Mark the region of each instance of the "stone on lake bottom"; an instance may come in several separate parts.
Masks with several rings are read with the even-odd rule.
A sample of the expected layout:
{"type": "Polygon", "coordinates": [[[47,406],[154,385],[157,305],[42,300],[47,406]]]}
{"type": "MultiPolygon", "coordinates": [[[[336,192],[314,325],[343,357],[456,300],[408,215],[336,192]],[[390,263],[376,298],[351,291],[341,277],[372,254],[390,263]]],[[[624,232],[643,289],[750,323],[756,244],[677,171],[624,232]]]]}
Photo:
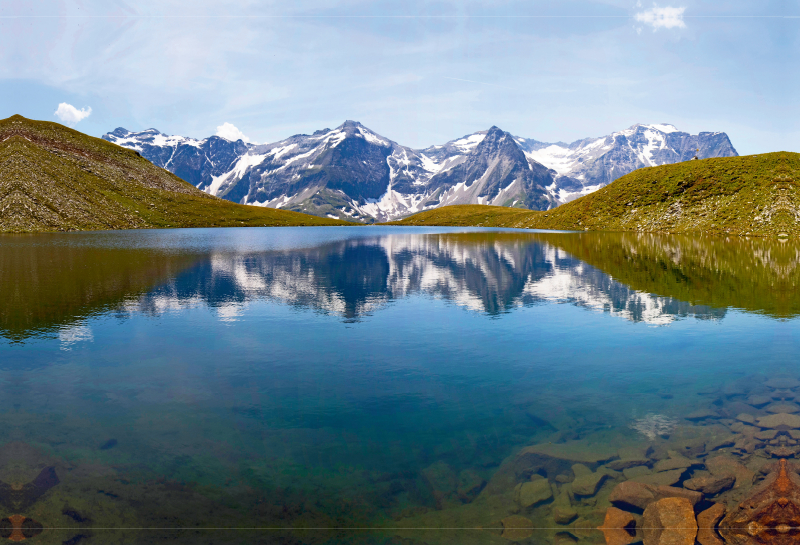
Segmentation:
{"type": "Polygon", "coordinates": [[[610,506],[607,510],[603,525],[598,528],[603,532],[607,545],[628,545],[638,540],[635,531],[636,521],[634,516],[630,513],[610,506]]]}
{"type": "Polygon", "coordinates": [[[707,459],[705,462],[706,467],[711,474],[718,476],[733,475],[736,480],[735,487],[738,488],[744,486],[748,486],[752,485],[755,473],[730,456],[718,456],[716,457],[707,459]]]}
{"type": "Polygon", "coordinates": [[[628,458],[616,460],[607,463],[605,466],[610,469],[618,471],[627,469],[633,467],[647,465],[650,461],[647,457],[637,457],[635,458],[628,458]]]}
{"type": "Polygon", "coordinates": [[[578,476],[575,479],[572,483],[572,490],[576,495],[585,496],[592,496],[596,494],[600,486],[608,476],[606,473],[591,473],[578,476]]]}
{"type": "Polygon", "coordinates": [[[660,472],[649,475],[644,475],[635,479],[636,481],[650,485],[657,486],[669,486],[679,482],[685,470],[681,469],[676,469],[676,470],[660,472]]]}
{"type": "Polygon", "coordinates": [[[643,529],[644,545],[694,545],[697,532],[697,526],[692,505],[690,501],[684,498],[671,497],[658,500],[648,505],[644,512],[642,525],[643,529]]]}
{"type": "Polygon", "coordinates": [[[707,476],[695,477],[684,482],[683,486],[691,490],[699,491],[706,495],[712,496],[729,489],[735,484],[735,477],[731,475],[707,476]]]}
{"type": "Polygon", "coordinates": [[[654,469],[657,472],[661,472],[679,469],[685,469],[700,463],[681,456],[676,457],[671,457],[660,461],[655,464],[654,469]]]}
{"type": "Polygon", "coordinates": [[[716,527],[725,515],[726,509],[724,504],[717,503],[699,514],[697,518],[698,529],[697,540],[701,545],[723,545],[724,543],[717,534],[716,527]]]}
{"type": "Polygon", "coordinates": [[[592,470],[584,464],[578,463],[572,465],[571,468],[575,477],[583,476],[592,474],[592,470]]]}
{"type": "Polygon", "coordinates": [[[745,423],[750,425],[755,424],[756,420],[756,419],[753,415],[746,413],[741,413],[736,416],[736,420],[738,420],[745,423]]]}
{"type": "Polygon", "coordinates": [[[623,470],[623,475],[628,479],[634,479],[641,476],[648,475],[653,473],[651,469],[646,466],[634,466],[636,467],[627,468],[623,470]]]}
{"type": "Polygon", "coordinates": [[[576,510],[569,506],[560,505],[553,508],[553,512],[552,512],[554,521],[558,524],[564,525],[568,524],[577,518],[578,514],[576,510]]]}
{"type": "Polygon", "coordinates": [[[800,410],[800,406],[793,403],[783,402],[770,405],[765,408],[766,411],[773,414],[784,413],[791,414],[796,413],[800,410]]]}
{"type": "Polygon", "coordinates": [[[521,483],[519,490],[519,502],[521,506],[526,508],[543,502],[552,498],[552,489],[549,483],[546,479],[541,479],[536,481],[521,483]]]}
{"type": "Polygon", "coordinates": [[[502,519],[503,530],[501,536],[502,537],[511,541],[521,541],[527,539],[533,535],[533,524],[530,519],[517,515],[513,515],[502,519]]]}
{"type": "Polygon", "coordinates": [[[765,382],[764,385],[770,388],[779,389],[792,389],[800,387],[800,381],[794,378],[784,377],[778,378],[773,378],[765,382]]]}
{"type": "Polygon", "coordinates": [[[655,489],[649,485],[635,481],[626,481],[616,485],[609,496],[609,501],[614,504],[625,507],[628,506],[644,510],[649,503],[655,501],[655,489]]]}
{"type": "Polygon", "coordinates": [[[762,407],[766,405],[772,401],[772,397],[761,395],[753,395],[748,398],[748,403],[756,407],[762,407]]]}
{"type": "Polygon", "coordinates": [[[785,413],[778,413],[759,418],[757,422],[759,427],[774,429],[796,429],[800,428],[800,416],[798,415],[785,413]]]}
{"type": "Polygon", "coordinates": [[[703,494],[699,492],[678,487],[666,486],[659,486],[655,491],[656,500],[665,498],[676,497],[687,499],[693,506],[700,502],[703,498],[703,494]]]}

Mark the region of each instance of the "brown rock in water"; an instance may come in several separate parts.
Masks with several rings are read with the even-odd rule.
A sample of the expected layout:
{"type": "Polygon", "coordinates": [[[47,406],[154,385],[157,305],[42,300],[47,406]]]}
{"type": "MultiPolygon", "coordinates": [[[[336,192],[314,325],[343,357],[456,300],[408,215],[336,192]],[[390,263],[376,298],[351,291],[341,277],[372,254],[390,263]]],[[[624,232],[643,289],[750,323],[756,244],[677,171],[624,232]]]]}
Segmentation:
{"type": "Polygon", "coordinates": [[[718,456],[716,457],[707,459],[705,462],[706,467],[712,475],[719,476],[732,475],[736,478],[735,488],[746,487],[752,485],[755,473],[747,468],[735,459],[729,456],[718,456]]]}
{"type": "Polygon", "coordinates": [[[519,486],[519,502],[522,507],[526,508],[546,501],[552,498],[552,489],[549,483],[546,479],[541,479],[536,481],[523,483],[519,486]]]}
{"type": "Polygon", "coordinates": [[[473,470],[464,470],[459,473],[459,483],[457,493],[462,501],[472,501],[486,484],[485,480],[473,470]]]}
{"type": "Polygon", "coordinates": [[[697,517],[698,530],[697,541],[702,545],[724,545],[724,543],[720,538],[716,530],[717,525],[725,514],[726,508],[724,504],[717,503],[708,509],[700,513],[697,517]]]}
{"type": "Polygon", "coordinates": [[[678,456],[665,459],[660,461],[655,464],[654,469],[657,472],[671,471],[677,469],[685,469],[690,467],[693,465],[698,465],[701,463],[681,456],[678,456]]]}
{"type": "Polygon", "coordinates": [[[603,532],[607,545],[629,545],[637,540],[635,531],[636,523],[635,517],[630,513],[610,506],[607,510],[603,525],[597,528],[603,532]]]}
{"type": "Polygon", "coordinates": [[[767,380],[763,385],[769,388],[780,389],[792,389],[800,387],[800,382],[796,378],[784,377],[778,377],[767,380]]]}
{"type": "Polygon", "coordinates": [[[584,464],[578,463],[571,466],[573,473],[576,478],[580,476],[590,475],[592,474],[592,470],[584,464]]]}
{"type": "Polygon", "coordinates": [[[605,464],[607,468],[618,471],[622,471],[626,469],[638,466],[644,466],[650,463],[649,459],[645,457],[636,457],[634,458],[629,458],[614,460],[605,464]]]}
{"type": "Polygon", "coordinates": [[[569,506],[560,505],[555,507],[554,506],[552,513],[554,521],[558,524],[564,525],[568,524],[577,518],[578,514],[576,510],[569,506]]]}
{"type": "Polygon", "coordinates": [[[740,503],[737,508],[726,516],[719,525],[719,531],[726,542],[737,544],[754,544],[789,545],[797,543],[800,538],[800,477],[783,458],[779,463],[777,472],[771,473],[753,494],[740,503]]]}
{"type": "Polygon", "coordinates": [[[800,415],[784,413],[779,413],[777,414],[773,414],[759,418],[757,421],[758,426],[762,428],[779,429],[796,429],[800,428],[800,415]]]}
{"type": "Polygon", "coordinates": [[[779,431],[772,429],[768,429],[766,430],[762,430],[754,434],[754,438],[761,440],[766,441],[774,439],[777,435],[779,431]]]}
{"type": "Polygon", "coordinates": [[[653,473],[651,469],[646,466],[634,466],[636,467],[628,468],[623,470],[623,474],[628,480],[635,479],[642,476],[649,475],[653,473]]]}
{"type": "Polygon", "coordinates": [[[770,396],[762,395],[752,395],[747,400],[749,404],[758,408],[766,405],[772,401],[772,399],[770,396]]]}
{"type": "Polygon", "coordinates": [[[741,413],[736,416],[736,420],[737,420],[744,423],[752,425],[756,423],[756,419],[753,415],[746,413],[741,413]]]}
{"type": "Polygon", "coordinates": [[[612,491],[608,498],[610,502],[617,506],[626,507],[630,506],[638,509],[643,510],[652,502],[656,499],[654,487],[635,481],[625,481],[617,485],[612,491]]]}
{"type": "Polygon", "coordinates": [[[642,527],[644,545],[694,545],[697,532],[697,526],[692,505],[690,501],[684,498],[676,498],[672,497],[659,500],[648,505],[644,512],[642,527]]]}
{"type": "Polygon", "coordinates": [[[502,519],[503,530],[501,537],[511,541],[521,541],[527,539],[533,535],[533,524],[530,519],[517,515],[513,515],[502,519]]]}
{"type": "Polygon", "coordinates": [[[711,418],[718,418],[719,414],[715,411],[708,409],[701,409],[691,413],[685,417],[687,420],[694,421],[698,421],[705,420],[711,418]]]}
{"type": "Polygon", "coordinates": [[[676,469],[676,470],[660,472],[649,475],[644,475],[635,479],[636,481],[653,486],[669,486],[678,482],[685,471],[684,469],[676,469]]]}
{"type": "Polygon", "coordinates": [[[597,492],[600,486],[609,475],[602,473],[592,473],[576,476],[575,480],[572,483],[572,490],[576,495],[585,496],[594,496],[597,492]]]}
{"type": "Polygon", "coordinates": [[[800,412],[800,406],[794,403],[784,402],[779,402],[765,407],[766,411],[773,414],[784,413],[791,414],[795,413],[800,412]]]}
{"type": "Polygon", "coordinates": [[[712,496],[729,489],[734,485],[736,480],[733,475],[721,475],[719,476],[712,475],[708,476],[694,477],[684,482],[683,486],[691,490],[699,491],[706,495],[712,496]]]}
{"type": "Polygon", "coordinates": [[[659,486],[655,491],[656,500],[665,498],[678,497],[686,499],[694,506],[703,499],[703,494],[699,492],[677,487],[667,486],[659,486]]]}

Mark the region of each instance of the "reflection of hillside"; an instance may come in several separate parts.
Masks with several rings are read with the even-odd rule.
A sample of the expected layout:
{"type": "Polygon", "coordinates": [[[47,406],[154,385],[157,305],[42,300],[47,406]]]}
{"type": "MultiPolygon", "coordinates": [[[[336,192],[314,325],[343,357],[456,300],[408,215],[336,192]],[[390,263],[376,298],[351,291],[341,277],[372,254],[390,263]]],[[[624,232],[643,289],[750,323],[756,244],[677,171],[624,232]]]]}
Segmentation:
{"type": "Polygon", "coordinates": [[[66,342],[92,333],[79,327],[87,316],[110,312],[157,314],[173,307],[212,306],[221,319],[234,319],[250,301],[266,299],[337,315],[354,321],[394,300],[418,294],[445,300],[492,316],[542,301],[561,301],[606,312],[635,322],[666,323],[680,317],[721,318],[729,306],[779,317],[796,316],[800,302],[792,298],[800,272],[796,247],[766,240],[711,240],[698,238],[622,233],[472,233],[419,235],[402,234],[350,239],[296,250],[260,252],[193,250],[189,252],[71,245],[54,236],[2,239],[0,246],[0,335],[16,341],[43,331],[59,329],[66,342]]]}
{"type": "Polygon", "coordinates": [[[693,304],[721,308],[732,307],[782,318],[797,316],[800,311],[800,301],[794,294],[800,282],[800,254],[797,247],[791,243],[759,238],[750,240],[736,237],[728,239],[629,233],[598,233],[564,234],[533,234],[537,240],[554,246],[597,268],[616,280],[635,290],[672,298],[693,304]]]}
{"type": "MultiPolygon", "coordinates": [[[[172,277],[195,261],[195,256],[171,254],[157,254],[153,251],[102,248],[68,245],[48,235],[35,236],[3,237],[0,241],[0,335],[14,341],[74,324],[82,319],[118,308],[126,298],[138,296],[172,277]]],[[[79,329],[67,335],[80,333],[79,329]]]]}
{"type": "Polygon", "coordinates": [[[309,307],[353,320],[380,307],[389,301],[417,294],[443,299],[491,315],[507,312],[519,306],[545,300],[563,301],[608,312],[630,320],[663,323],[680,316],[721,317],[725,311],[696,306],[670,297],[655,296],[631,288],[573,257],[526,234],[508,233],[473,233],[469,234],[401,235],[344,241],[296,251],[242,254],[215,254],[197,267],[128,306],[128,311],[157,313],[167,308],[204,302],[216,308],[222,318],[235,316],[244,303],[265,297],[298,307],[309,307]]]}

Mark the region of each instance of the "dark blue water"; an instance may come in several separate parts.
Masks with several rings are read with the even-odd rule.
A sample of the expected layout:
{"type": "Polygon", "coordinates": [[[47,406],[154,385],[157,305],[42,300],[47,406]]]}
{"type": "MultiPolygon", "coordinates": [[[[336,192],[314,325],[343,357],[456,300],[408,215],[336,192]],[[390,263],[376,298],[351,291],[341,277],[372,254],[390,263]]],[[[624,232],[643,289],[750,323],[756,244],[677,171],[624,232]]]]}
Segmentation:
{"type": "MultiPolygon", "coordinates": [[[[3,299],[0,354],[0,481],[20,487],[50,467],[58,477],[23,501],[0,490],[1,516],[19,513],[39,522],[45,530],[34,539],[61,542],[282,542],[492,543],[602,540],[579,529],[601,523],[612,487],[628,478],[619,471],[607,477],[595,494],[569,500],[576,517],[561,525],[552,516],[578,461],[595,472],[622,447],[649,451],[645,471],[690,439],[735,432],[736,416],[752,407],[755,418],[768,414],[767,403],[747,404],[750,397],[775,393],[763,384],[772,379],[797,377],[798,326],[793,300],[796,256],[765,241],[730,242],[630,235],[362,227],[328,228],[180,230],[5,237],[0,240],[0,287],[3,299]],[[516,484],[549,479],[554,496],[532,505],[520,505],[516,484]],[[535,466],[519,469],[518,451],[529,445],[557,445],[580,454],[547,453],[535,466]],[[515,514],[546,530],[516,539],[502,524],[515,514]],[[648,436],[641,423],[656,416],[669,422],[664,433],[648,436]],[[207,528],[274,528],[244,534],[207,528]]],[[[756,455],[728,446],[722,451],[747,463],[756,455]]],[[[779,388],[774,401],[792,403],[793,391],[779,388]]],[[[673,484],[678,486],[693,475],[688,468],[673,484]]]]}

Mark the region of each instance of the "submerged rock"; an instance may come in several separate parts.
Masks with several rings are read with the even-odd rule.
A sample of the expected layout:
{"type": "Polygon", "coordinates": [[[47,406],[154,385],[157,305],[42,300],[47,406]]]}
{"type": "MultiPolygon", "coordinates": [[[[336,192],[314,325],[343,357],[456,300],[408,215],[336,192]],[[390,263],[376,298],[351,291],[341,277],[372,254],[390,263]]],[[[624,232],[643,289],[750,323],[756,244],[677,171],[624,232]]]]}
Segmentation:
{"type": "Polygon", "coordinates": [[[608,462],[605,466],[612,470],[621,471],[634,467],[647,465],[651,462],[647,457],[637,457],[625,458],[608,462]]]}
{"type": "Polygon", "coordinates": [[[644,512],[643,519],[643,537],[644,545],[694,545],[697,532],[697,526],[692,505],[690,501],[684,498],[671,497],[658,500],[648,505],[644,512]]]}
{"type": "Polygon", "coordinates": [[[524,508],[530,507],[551,499],[553,496],[552,489],[549,482],[545,479],[540,479],[535,481],[522,483],[521,485],[518,485],[518,490],[515,495],[517,496],[519,504],[524,508]]]}
{"type": "Polygon", "coordinates": [[[517,515],[513,515],[502,519],[503,530],[501,536],[502,537],[511,541],[521,541],[527,539],[533,535],[533,524],[530,519],[517,515]]]}
{"type": "Polygon", "coordinates": [[[800,428],[800,415],[784,413],[779,413],[777,414],[773,414],[759,418],[757,421],[758,426],[762,428],[779,429],[796,429],[800,428]]]}
{"type": "Polygon", "coordinates": [[[597,492],[600,486],[608,476],[607,474],[598,472],[585,474],[576,477],[572,484],[572,489],[575,494],[581,496],[594,496],[597,492]]]}
{"type": "Polygon", "coordinates": [[[626,481],[616,485],[609,496],[609,501],[613,504],[622,507],[632,507],[643,511],[649,503],[655,501],[655,488],[644,483],[633,481],[626,481]]]}
{"type": "Polygon", "coordinates": [[[725,514],[726,508],[724,504],[717,503],[699,514],[697,518],[698,529],[697,540],[701,545],[723,545],[723,542],[717,533],[716,528],[722,518],[725,514]]]}
{"type": "Polygon", "coordinates": [[[633,514],[614,507],[609,507],[606,512],[605,518],[602,526],[598,528],[603,532],[607,545],[628,545],[638,540],[635,530],[636,526],[636,520],[633,514]]]}
{"type": "Polygon", "coordinates": [[[752,485],[755,473],[730,456],[718,456],[706,460],[705,463],[707,469],[712,475],[719,476],[733,475],[736,479],[735,488],[752,485]]]}
{"type": "Polygon", "coordinates": [[[637,466],[629,468],[623,470],[623,474],[625,478],[630,480],[639,477],[647,475],[651,475],[653,472],[649,467],[645,466],[637,466]]]}
{"type": "Polygon", "coordinates": [[[666,471],[638,477],[634,480],[653,486],[668,486],[679,482],[685,470],[683,469],[675,469],[677,470],[666,471]]]}
{"type": "Polygon", "coordinates": [[[735,484],[735,477],[732,475],[711,475],[694,477],[684,482],[683,486],[691,490],[699,491],[706,495],[712,496],[729,489],[735,484]]]}

